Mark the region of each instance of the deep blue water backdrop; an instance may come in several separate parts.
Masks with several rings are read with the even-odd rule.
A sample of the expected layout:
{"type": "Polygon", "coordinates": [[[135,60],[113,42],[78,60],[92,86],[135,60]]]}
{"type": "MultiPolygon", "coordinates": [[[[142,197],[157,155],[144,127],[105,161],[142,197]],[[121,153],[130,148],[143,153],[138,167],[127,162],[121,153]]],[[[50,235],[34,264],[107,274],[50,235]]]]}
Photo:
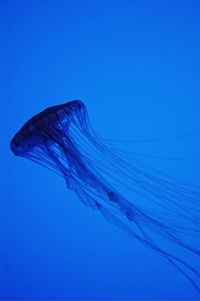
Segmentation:
{"type": "MultiPolygon", "coordinates": [[[[10,139],[26,120],[46,107],[79,98],[86,104],[91,122],[95,130],[103,137],[110,139],[133,140],[174,136],[200,132],[199,119],[200,100],[199,95],[199,21],[200,17],[198,0],[151,0],[95,1],[83,0],[40,0],[28,1],[0,0],[1,46],[1,117],[0,121],[1,185],[1,208],[0,231],[1,238],[0,269],[0,299],[194,299],[200,297],[188,281],[161,257],[139,244],[117,228],[109,223],[99,214],[83,206],[76,196],[66,189],[64,181],[49,171],[27,160],[13,156],[9,148],[10,139]]],[[[158,142],[134,143],[118,143],[117,146],[136,153],[182,159],[178,160],[153,159],[148,157],[137,157],[155,168],[187,181],[199,184],[199,161],[181,160],[199,158],[200,140],[196,137],[158,142]]]]}

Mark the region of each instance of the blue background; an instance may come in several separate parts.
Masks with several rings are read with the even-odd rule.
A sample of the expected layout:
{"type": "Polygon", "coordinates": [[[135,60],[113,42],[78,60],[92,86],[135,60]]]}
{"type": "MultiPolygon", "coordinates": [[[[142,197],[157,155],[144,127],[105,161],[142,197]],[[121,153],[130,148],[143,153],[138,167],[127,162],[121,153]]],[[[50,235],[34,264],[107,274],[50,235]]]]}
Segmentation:
{"type": "MultiPolygon", "coordinates": [[[[0,139],[1,159],[1,209],[0,298],[9,299],[129,299],[193,299],[199,297],[186,279],[170,266],[165,260],[131,239],[122,231],[106,222],[101,215],[83,206],[75,195],[66,189],[65,184],[60,178],[39,166],[24,159],[14,157],[9,148],[9,141],[13,135],[26,120],[46,107],[79,98],[86,104],[93,127],[103,137],[113,139],[141,139],[172,136],[198,132],[199,128],[199,25],[198,20],[200,16],[198,2],[194,0],[170,0],[166,1],[146,0],[100,1],[62,0],[6,1],[0,0],[1,19],[1,100],[0,139]]],[[[120,145],[131,151],[180,158],[197,158],[199,153],[199,140],[188,138],[154,143],[133,143],[120,145]]],[[[168,173],[198,184],[199,162],[183,160],[164,160],[143,158],[145,162],[168,173]]]]}

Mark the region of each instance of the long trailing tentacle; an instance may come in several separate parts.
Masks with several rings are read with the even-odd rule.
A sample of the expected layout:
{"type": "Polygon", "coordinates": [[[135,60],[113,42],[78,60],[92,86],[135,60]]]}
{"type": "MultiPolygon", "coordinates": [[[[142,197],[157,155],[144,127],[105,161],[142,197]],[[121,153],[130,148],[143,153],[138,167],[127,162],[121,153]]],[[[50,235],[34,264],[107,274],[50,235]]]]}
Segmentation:
{"type": "MultiPolygon", "coordinates": [[[[188,263],[188,259],[180,254],[180,249],[189,254],[194,254],[199,261],[200,253],[200,220],[199,216],[200,212],[200,192],[198,187],[194,187],[177,180],[172,181],[169,176],[161,175],[155,171],[137,164],[138,160],[128,161],[104,144],[98,137],[90,125],[87,113],[84,108],[82,114],[74,118],[71,133],[71,137],[77,148],[81,150],[81,159],[88,163],[88,171],[92,174],[96,174],[99,182],[99,186],[104,193],[101,197],[106,203],[110,202],[111,206],[116,205],[120,212],[131,222],[128,226],[122,222],[122,223],[101,203],[98,208],[104,215],[121,228],[158,253],[163,256],[189,280],[198,291],[199,285],[194,280],[195,276],[200,279],[200,274],[198,266],[188,263]],[[145,205],[140,204],[135,198],[131,201],[122,196],[111,184],[117,182],[127,187],[137,195],[141,196],[147,201],[145,205]],[[163,239],[179,248],[178,255],[172,254],[171,247],[168,246],[168,251],[161,248],[155,241],[156,237],[163,239]],[[139,234],[133,236],[133,226],[130,225],[133,224],[139,229],[139,234]]],[[[94,190],[94,183],[92,179],[90,185],[94,190]]]]}

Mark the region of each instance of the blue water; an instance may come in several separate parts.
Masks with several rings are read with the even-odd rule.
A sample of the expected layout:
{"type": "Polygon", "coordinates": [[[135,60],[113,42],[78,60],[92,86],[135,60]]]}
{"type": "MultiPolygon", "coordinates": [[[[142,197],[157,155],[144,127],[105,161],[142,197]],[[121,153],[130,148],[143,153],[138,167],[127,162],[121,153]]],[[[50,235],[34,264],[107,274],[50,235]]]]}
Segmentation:
{"type": "MultiPolygon", "coordinates": [[[[168,137],[200,132],[199,121],[199,21],[200,13],[197,1],[146,1],[104,1],[51,1],[12,1],[0,0],[2,36],[1,50],[2,64],[1,81],[2,85],[1,96],[1,204],[0,232],[1,236],[0,271],[0,299],[199,299],[199,295],[185,278],[168,264],[164,259],[136,242],[116,227],[110,224],[99,214],[85,207],[74,194],[67,190],[64,181],[49,171],[27,160],[14,157],[9,148],[9,142],[14,134],[28,118],[49,106],[59,104],[74,99],[80,99],[86,104],[93,127],[102,136],[108,139],[125,140],[135,140],[168,137]]],[[[156,158],[139,156],[140,160],[160,170],[186,181],[199,184],[199,160],[200,138],[195,137],[180,139],[171,139],[161,142],[127,143],[119,142],[117,146],[136,153],[152,155],[156,158]],[[158,158],[167,156],[170,160],[158,158]]]]}

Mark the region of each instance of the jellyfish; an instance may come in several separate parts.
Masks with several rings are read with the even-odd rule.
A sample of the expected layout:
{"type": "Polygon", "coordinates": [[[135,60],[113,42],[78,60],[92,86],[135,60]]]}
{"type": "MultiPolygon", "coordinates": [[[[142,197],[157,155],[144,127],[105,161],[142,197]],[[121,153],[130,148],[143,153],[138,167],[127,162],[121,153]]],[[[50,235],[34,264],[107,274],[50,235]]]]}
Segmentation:
{"type": "Polygon", "coordinates": [[[63,104],[50,107],[37,114],[27,121],[11,140],[10,147],[15,155],[29,159],[47,168],[63,178],[66,183],[67,188],[75,193],[83,204],[101,213],[110,223],[114,224],[140,243],[151,249],[163,257],[174,267],[187,278],[200,294],[200,268],[199,264],[200,252],[200,197],[200,191],[198,187],[170,177],[140,162],[133,157],[129,158],[96,134],[90,123],[86,107],[82,101],[75,100],[63,104]]]}

